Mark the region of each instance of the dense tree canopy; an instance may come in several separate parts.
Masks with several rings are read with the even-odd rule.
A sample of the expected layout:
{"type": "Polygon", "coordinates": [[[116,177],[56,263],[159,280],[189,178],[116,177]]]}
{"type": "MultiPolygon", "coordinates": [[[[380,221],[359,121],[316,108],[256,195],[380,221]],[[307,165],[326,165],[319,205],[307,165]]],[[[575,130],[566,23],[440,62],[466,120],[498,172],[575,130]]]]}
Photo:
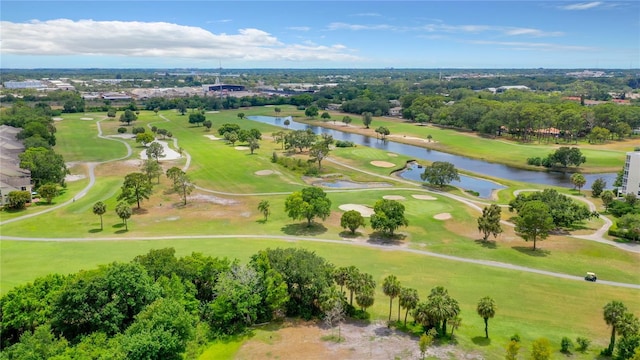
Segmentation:
{"type": "Polygon", "coordinates": [[[371,217],[371,225],[374,230],[379,230],[386,234],[393,236],[395,230],[396,230],[401,226],[408,226],[408,221],[404,215],[405,207],[399,201],[383,199],[376,202],[374,206],[374,213],[371,217]]]}
{"type": "Polygon", "coordinates": [[[29,148],[23,153],[19,155],[21,168],[29,170],[31,173],[31,177],[36,187],[48,183],[53,183],[63,185],[65,177],[68,173],[64,160],[61,155],[56,154],[53,150],[40,147],[38,148],[29,148]]]}
{"type": "Polygon", "coordinates": [[[288,216],[294,220],[307,219],[307,225],[310,226],[314,218],[318,217],[324,220],[330,215],[331,200],[327,198],[326,194],[320,187],[307,187],[288,196],[285,201],[285,210],[288,216]]]}
{"type": "Polygon", "coordinates": [[[460,180],[457,170],[452,163],[447,162],[435,161],[430,166],[426,166],[424,172],[421,176],[422,180],[429,182],[431,184],[438,186],[442,186],[448,184],[454,180],[460,180]]]}

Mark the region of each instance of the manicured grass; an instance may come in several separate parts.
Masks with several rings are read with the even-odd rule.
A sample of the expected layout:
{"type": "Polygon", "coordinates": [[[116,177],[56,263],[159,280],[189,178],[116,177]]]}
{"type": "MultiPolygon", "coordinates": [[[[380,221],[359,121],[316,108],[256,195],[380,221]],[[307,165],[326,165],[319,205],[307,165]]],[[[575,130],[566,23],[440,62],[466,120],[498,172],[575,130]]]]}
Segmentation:
{"type": "Polygon", "coordinates": [[[63,120],[55,122],[56,130],[56,144],[55,151],[64,157],[66,162],[83,161],[90,161],[94,162],[115,159],[126,155],[126,148],[119,142],[99,138],[97,128],[96,122],[106,117],[106,114],[100,113],[90,113],[86,114],[63,114],[63,120]],[[82,118],[90,118],[94,120],[82,120],[82,118]]]}
{"type": "MultiPolygon", "coordinates": [[[[256,251],[269,247],[301,247],[314,251],[338,266],[355,265],[363,271],[371,273],[378,284],[375,304],[370,310],[374,318],[385,319],[388,313],[388,298],[383,295],[380,286],[385,275],[396,274],[403,285],[418,289],[421,297],[425,298],[432,287],[440,285],[445,286],[453,297],[459,301],[462,310],[463,324],[456,334],[461,347],[478,349],[474,342],[483,335],[483,321],[475,312],[475,304],[482,296],[492,296],[498,305],[496,317],[490,321],[491,342],[482,348],[489,358],[499,358],[504,352],[503,348],[510,336],[517,332],[522,336],[524,353],[534,339],[541,336],[549,338],[556,349],[562,336],[584,336],[594,341],[594,347],[605,346],[610,331],[602,319],[602,306],[613,299],[618,299],[637,314],[640,308],[640,298],[638,290],[611,287],[600,284],[557,279],[546,276],[448,261],[394,250],[383,251],[347,245],[269,240],[233,239],[197,239],[192,240],[116,241],[49,243],[2,241],[0,245],[2,252],[2,291],[6,292],[8,288],[52,272],[69,273],[114,261],[129,261],[134,257],[151,249],[174,247],[178,256],[184,256],[194,251],[214,256],[237,258],[245,263],[256,251]]],[[[239,344],[232,342],[215,350],[214,354],[234,354],[239,344]]]]}

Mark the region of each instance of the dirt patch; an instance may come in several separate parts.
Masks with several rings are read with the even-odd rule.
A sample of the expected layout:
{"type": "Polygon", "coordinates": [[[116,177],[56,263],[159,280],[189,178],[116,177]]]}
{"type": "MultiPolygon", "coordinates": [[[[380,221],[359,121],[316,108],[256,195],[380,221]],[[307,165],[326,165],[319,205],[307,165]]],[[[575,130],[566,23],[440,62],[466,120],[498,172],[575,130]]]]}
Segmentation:
{"type": "MultiPolygon", "coordinates": [[[[421,359],[418,343],[418,339],[394,329],[389,329],[383,321],[376,321],[369,324],[358,322],[345,322],[340,327],[340,334],[344,341],[337,343],[329,340],[325,341],[322,337],[339,334],[337,327],[332,330],[328,328],[321,322],[304,322],[299,321],[286,323],[281,328],[261,334],[243,344],[234,358],[239,359],[347,359],[351,360],[370,359],[378,360],[397,359],[421,359]]],[[[478,354],[466,354],[452,346],[433,346],[427,349],[426,356],[441,359],[483,359],[478,354]]]]}
{"type": "Polygon", "coordinates": [[[275,173],[275,171],[271,170],[260,170],[258,171],[257,171],[253,174],[260,176],[266,176],[271,175],[275,173]]]}
{"type": "Polygon", "coordinates": [[[81,180],[85,178],[86,178],[86,176],[82,174],[69,174],[65,176],[65,182],[72,182],[81,180]]]}
{"type": "Polygon", "coordinates": [[[249,150],[250,148],[246,146],[236,146],[235,149],[238,150],[249,150]]]}
{"type": "Polygon", "coordinates": [[[80,120],[86,120],[84,121],[94,120],[94,118],[88,117],[81,117],[80,120]]]}
{"type": "Polygon", "coordinates": [[[365,205],[353,204],[343,204],[339,206],[339,209],[346,211],[354,210],[359,212],[363,217],[369,217],[374,214],[374,210],[369,207],[365,205]]]}
{"type": "Polygon", "coordinates": [[[383,199],[389,200],[393,200],[400,201],[398,200],[403,200],[407,199],[403,196],[397,195],[386,195],[382,197],[384,198],[383,199]]]}
{"type": "Polygon", "coordinates": [[[413,198],[421,200],[436,200],[438,199],[432,196],[428,195],[413,194],[415,195],[412,195],[413,198]]]}
{"type": "Polygon", "coordinates": [[[435,214],[433,218],[437,220],[448,220],[452,218],[452,215],[449,213],[442,213],[438,214],[435,214]]]}
{"type": "Polygon", "coordinates": [[[221,139],[213,135],[202,135],[210,139],[211,140],[221,140],[221,139]]]}
{"type": "Polygon", "coordinates": [[[395,167],[396,165],[392,163],[384,161],[371,161],[370,164],[377,167],[381,167],[388,168],[395,167]]]}
{"type": "Polygon", "coordinates": [[[227,199],[219,197],[213,195],[199,194],[195,194],[197,195],[190,196],[189,195],[188,200],[193,201],[200,201],[213,203],[221,205],[233,205],[238,203],[238,201],[230,199],[227,199]]]}

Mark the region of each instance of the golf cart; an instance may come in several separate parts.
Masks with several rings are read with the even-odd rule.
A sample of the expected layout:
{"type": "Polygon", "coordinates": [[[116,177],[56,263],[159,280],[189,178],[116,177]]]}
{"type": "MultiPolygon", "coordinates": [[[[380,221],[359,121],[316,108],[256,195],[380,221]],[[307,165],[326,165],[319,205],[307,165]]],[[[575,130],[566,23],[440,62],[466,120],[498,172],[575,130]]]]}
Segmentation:
{"type": "Polygon", "coordinates": [[[587,272],[587,276],[586,274],[585,279],[587,281],[595,282],[597,279],[597,277],[595,273],[591,272],[587,272]]]}

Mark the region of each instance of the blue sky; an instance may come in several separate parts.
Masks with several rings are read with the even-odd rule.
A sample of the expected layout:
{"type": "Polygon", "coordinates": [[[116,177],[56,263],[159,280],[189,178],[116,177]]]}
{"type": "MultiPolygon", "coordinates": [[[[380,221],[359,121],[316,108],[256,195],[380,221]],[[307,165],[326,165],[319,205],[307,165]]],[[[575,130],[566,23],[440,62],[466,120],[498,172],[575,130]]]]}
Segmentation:
{"type": "Polygon", "coordinates": [[[120,1],[4,1],[0,2],[0,68],[216,68],[221,63],[224,68],[536,68],[640,68],[640,1],[560,1],[548,2],[526,1],[120,1]]]}

